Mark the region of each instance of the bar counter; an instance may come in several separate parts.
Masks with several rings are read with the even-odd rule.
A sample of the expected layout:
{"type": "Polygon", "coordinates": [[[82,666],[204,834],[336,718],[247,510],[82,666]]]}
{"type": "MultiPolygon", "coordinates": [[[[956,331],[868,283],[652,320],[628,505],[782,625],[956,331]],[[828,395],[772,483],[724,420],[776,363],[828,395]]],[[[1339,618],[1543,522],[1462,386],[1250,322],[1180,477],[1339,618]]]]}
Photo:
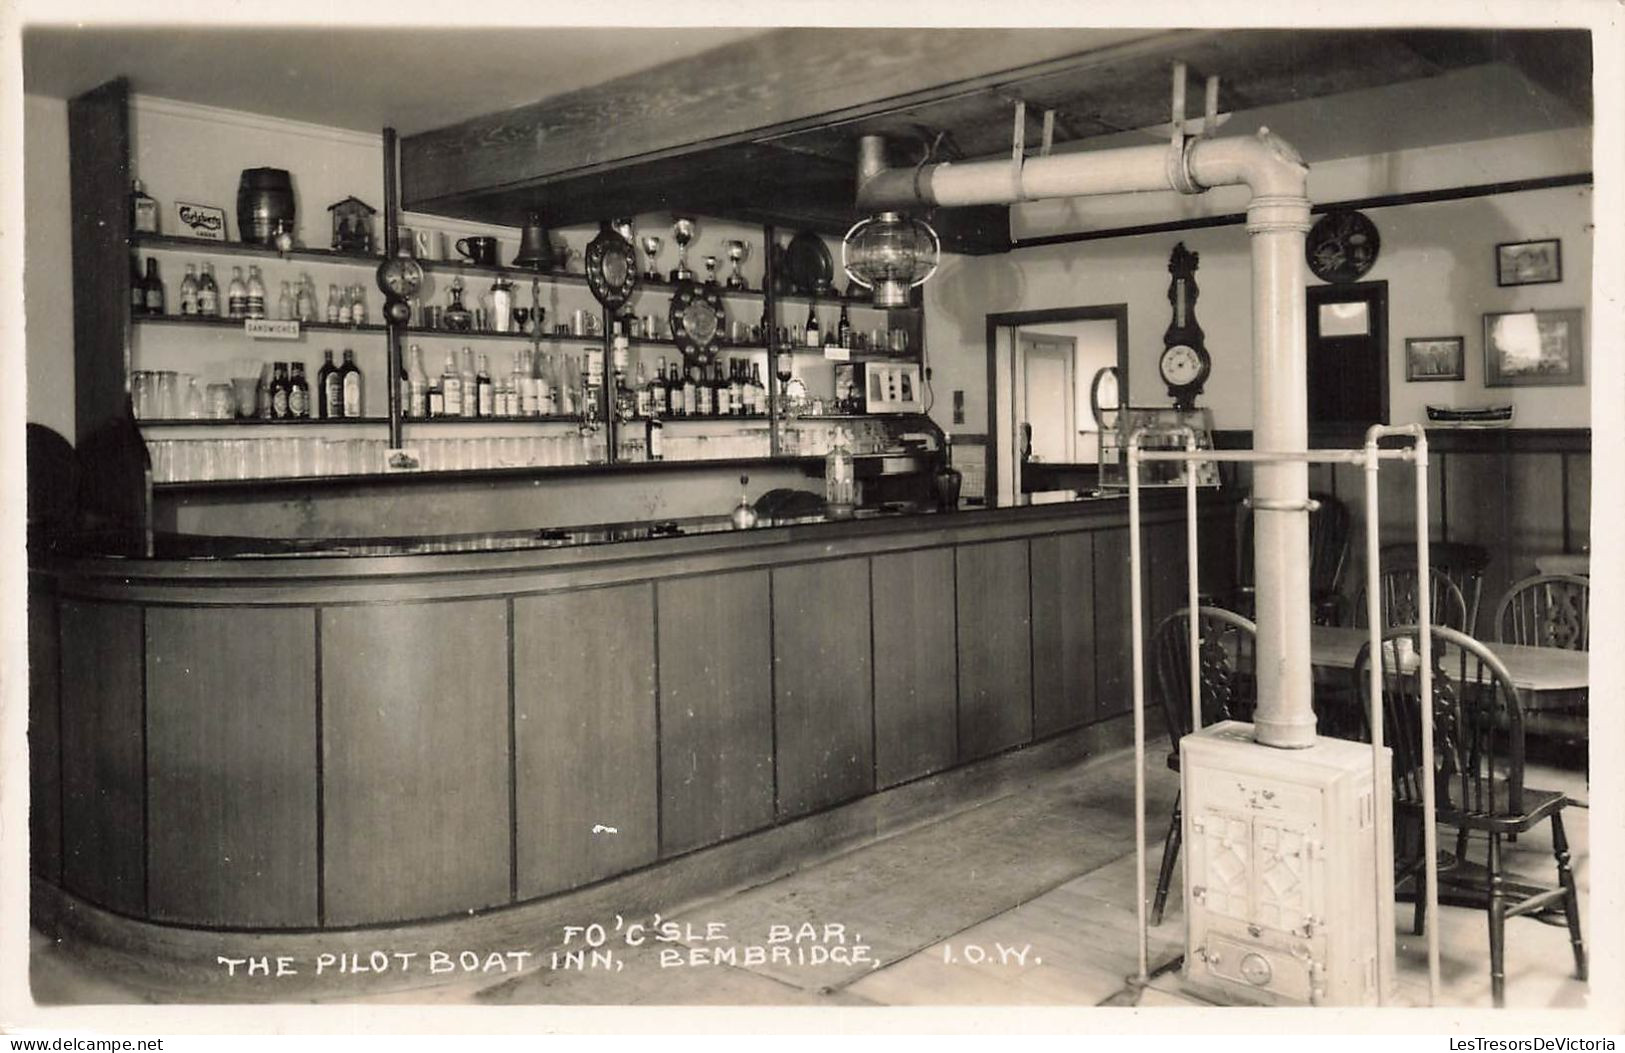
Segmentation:
{"type": "MultiPolygon", "coordinates": [[[[155,558],[131,555],[112,538],[35,552],[31,572],[31,741],[35,878],[124,918],[216,931],[304,931],[432,920],[536,901],[820,813],[929,775],[1119,717],[1130,709],[1126,501],[1109,498],[930,515],[875,514],[838,522],[810,516],[736,532],[720,519],[440,537],[331,540],[158,537],[155,558]]],[[[1183,602],[1183,493],[1149,494],[1145,503],[1148,623],[1183,602]]],[[[1204,544],[1222,553],[1229,514],[1219,497],[1204,501],[1204,544]]],[[[1203,571],[1227,572],[1224,558],[1212,556],[1203,571]]]]}

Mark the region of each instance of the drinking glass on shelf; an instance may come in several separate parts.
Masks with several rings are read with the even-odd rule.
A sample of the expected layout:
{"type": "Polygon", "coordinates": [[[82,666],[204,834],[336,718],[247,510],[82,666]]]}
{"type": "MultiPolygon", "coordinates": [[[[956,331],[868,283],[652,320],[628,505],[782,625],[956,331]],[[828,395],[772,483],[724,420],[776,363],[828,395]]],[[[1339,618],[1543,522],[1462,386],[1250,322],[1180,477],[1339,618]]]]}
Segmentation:
{"type": "Polygon", "coordinates": [[[155,415],[162,419],[173,419],[178,416],[179,395],[177,391],[178,375],[172,371],[159,371],[157,383],[157,403],[155,415]]]}
{"type": "Polygon", "coordinates": [[[148,419],[155,416],[155,406],[156,374],[151,371],[141,370],[133,372],[131,380],[133,413],[137,420],[148,419]]]}

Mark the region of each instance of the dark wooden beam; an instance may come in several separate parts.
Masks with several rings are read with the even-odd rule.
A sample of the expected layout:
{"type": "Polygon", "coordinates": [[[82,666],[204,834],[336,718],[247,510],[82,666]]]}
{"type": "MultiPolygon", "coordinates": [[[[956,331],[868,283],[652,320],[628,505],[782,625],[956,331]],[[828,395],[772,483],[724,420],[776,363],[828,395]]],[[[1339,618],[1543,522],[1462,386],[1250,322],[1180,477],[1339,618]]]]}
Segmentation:
{"type": "Polygon", "coordinates": [[[1192,35],[1190,31],[1043,29],[791,29],[766,34],[591,88],[402,140],[403,198],[408,210],[452,196],[539,185],[565,177],[609,170],[632,161],[674,157],[794,130],[856,119],[867,114],[979,89],[1031,72],[1165,48],[1192,35]]]}

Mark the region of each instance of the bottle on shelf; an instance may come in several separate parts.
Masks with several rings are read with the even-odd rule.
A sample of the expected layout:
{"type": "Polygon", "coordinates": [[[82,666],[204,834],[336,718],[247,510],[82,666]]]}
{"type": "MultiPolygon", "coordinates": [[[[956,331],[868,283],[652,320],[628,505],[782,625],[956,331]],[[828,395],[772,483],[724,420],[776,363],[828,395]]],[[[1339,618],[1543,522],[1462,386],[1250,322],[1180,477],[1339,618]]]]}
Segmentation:
{"type": "Polygon", "coordinates": [[[698,411],[698,388],[691,368],[683,375],[682,384],[683,416],[694,416],[698,411]]]}
{"type": "Polygon", "coordinates": [[[273,375],[270,386],[271,415],[273,419],[283,420],[289,418],[289,391],[288,366],[286,362],[275,362],[273,366],[273,375]]]}
{"type": "Polygon", "coordinates": [[[648,418],[646,422],[646,456],[649,461],[663,461],[663,420],[657,415],[648,418]]]}
{"type": "Polygon", "coordinates": [[[431,419],[445,416],[444,392],[443,388],[444,376],[430,380],[426,395],[426,416],[431,419]]]}
{"type": "Polygon", "coordinates": [[[247,310],[247,287],[243,279],[242,267],[234,265],[232,279],[227,288],[228,317],[235,319],[243,319],[249,317],[247,310]]]}
{"type": "Polygon", "coordinates": [[[277,320],[293,320],[295,316],[295,306],[290,283],[285,280],[280,283],[280,292],[277,305],[277,320]]]}
{"type": "Polygon", "coordinates": [[[339,289],[338,303],[336,314],[336,324],[348,326],[352,321],[352,308],[350,286],[344,286],[339,289]]]}
{"type": "Polygon", "coordinates": [[[246,298],[245,303],[246,317],[253,319],[262,319],[266,317],[266,292],[258,265],[249,265],[249,275],[246,285],[246,298]]]}
{"type": "Polygon", "coordinates": [[[256,402],[259,418],[272,420],[274,416],[271,389],[274,379],[274,365],[267,361],[262,367],[256,390],[256,402]]]}
{"type": "Polygon", "coordinates": [[[656,401],[648,385],[648,371],[643,370],[643,358],[637,361],[637,372],[632,379],[632,416],[648,416],[656,401]]]}
{"type": "Polygon", "coordinates": [[[297,319],[303,324],[311,323],[316,321],[316,303],[314,286],[312,280],[308,274],[302,274],[300,279],[295,297],[295,311],[297,319]]]}
{"type": "Polygon", "coordinates": [[[652,377],[647,384],[646,408],[640,414],[646,417],[664,416],[668,409],[665,374],[665,357],[660,355],[652,377]]]}
{"type": "Polygon", "coordinates": [[[808,318],[804,330],[804,343],[806,347],[817,348],[822,344],[821,330],[818,318],[816,301],[809,301],[808,318]]]}
{"type": "Polygon", "coordinates": [[[494,384],[488,368],[487,356],[482,352],[478,357],[476,380],[478,416],[490,418],[497,415],[494,384]]]}
{"type": "Polygon", "coordinates": [[[304,362],[296,361],[291,364],[291,374],[288,393],[288,416],[293,419],[310,419],[310,397],[304,362]]]}
{"type": "Polygon", "coordinates": [[[166,314],[164,286],[158,273],[156,258],[148,257],[145,277],[143,281],[145,300],[145,314],[160,316],[166,314]]]}
{"type": "Polygon", "coordinates": [[[146,314],[146,287],[145,278],[138,259],[132,256],[131,263],[130,296],[130,305],[132,313],[138,316],[146,314]]]}
{"type": "Polygon", "coordinates": [[[618,320],[614,324],[614,330],[612,338],[612,366],[617,386],[624,386],[629,367],[630,341],[623,322],[618,320]]]}
{"type": "Polygon", "coordinates": [[[408,397],[406,407],[407,415],[420,420],[428,415],[428,398],[429,380],[423,365],[421,347],[415,344],[410,346],[409,353],[410,364],[408,370],[408,397]]]}
{"type": "Polygon", "coordinates": [[[683,416],[685,403],[683,392],[683,381],[680,375],[678,363],[674,361],[669,365],[667,381],[667,416],[683,416]]]}
{"type": "Polygon", "coordinates": [[[522,416],[537,416],[541,414],[536,373],[537,363],[531,349],[526,348],[514,352],[513,367],[510,377],[510,386],[516,389],[518,404],[514,414],[522,416]]]}
{"type": "Polygon", "coordinates": [[[158,202],[144,191],[141,181],[137,179],[132,181],[131,206],[132,214],[131,218],[133,230],[139,233],[157,234],[159,230],[158,202]]]}
{"type": "Polygon", "coordinates": [[[186,273],[182,281],[179,292],[179,312],[182,316],[195,317],[199,315],[198,286],[195,264],[187,264],[186,273]]]}
{"type": "Polygon", "coordinates": [[[852,344],[852,331],[847,302],[843,299],[841,305],[840,313],[837,325],[836,336],[836,343],[843,348],[850,348],[852,344]]]}
{"type": "Polygon", "coordinates": [[[350,300],[351,306],[350,323],[358,326],[368,324],[368,310],[364,284],[356,283],[351,287],[350,300]]]}
{"type": "Polygon", "coordinates": [[[330,419],[342,416],[342,390],[337,378],[338,368],[334,365],[332,348],[324,349],[324,362],[317,374],[317,410],[319,419],[330,419]]]}
{"type": "Polygon", "coordinates": [[[325,319],[328,324],[340,324],[340,299],[337,285],[330,283],[325,308],[325,319]]]}
{"type": "Polygon", "coordinates": [[[837,428],[825,460],[825,494],[827,513],[831,518],[849,518],[853,515],[856,499],[853,463],[846,428],[837,428]]]}
{"type": "Polygon", "coordinates": [[[751,367],[751,375],[750,386],[754,394],[755,409],[752,411],[758,415],[767,415],[767,390],[761,378],[759,364],[752,362],[751,367]]]}
{"type": "Polygon", "coordinates": [[[402,418],[411,416],[410,408],[411,404],[411,385],[407,367],[406,355],[402,355],[399,361],[397,383],[400,411],[402,418]]]}
{"type": "Polygon", "coordinates": [[[731,364],[732,368],[729,383],[729,399],[733,412],[738,415],[744,415],[754,412],[746,395],[746,385],[743,374],[743,360],[734,360],[731,364]]]}
{"type": "Polygon", "coordinates": [[[212,263],[204,261],[198,283],[197,290],[198,310],[199,316],[219,318],[221,309],[220,292],[214,276],[212,263]]]}
{"type": "Polygon", "coordinates": [[[461,416],[471,418],[479,416],[477,380],[472,350],[464,345],[461,353],[460,386],[462,399],[461,416]]]}
{"type": "Polygon", "coordinates": [[[363,416],[364,394],[364,380],[362,372],[355,362],[353,350],[346,348],[343,353],[343,363],[339,370],[342,389],[342,398],[343,416],[347,418],[358,418],[363,416]]]}
{"type": "Polygon", "coordinates": [[[462,382],[461,374],[458,370],[453,352],[447,351],[440,383],[443,395],[442,406],[442,415],[449,417],[459,417],[463,415],[462,382]]]}

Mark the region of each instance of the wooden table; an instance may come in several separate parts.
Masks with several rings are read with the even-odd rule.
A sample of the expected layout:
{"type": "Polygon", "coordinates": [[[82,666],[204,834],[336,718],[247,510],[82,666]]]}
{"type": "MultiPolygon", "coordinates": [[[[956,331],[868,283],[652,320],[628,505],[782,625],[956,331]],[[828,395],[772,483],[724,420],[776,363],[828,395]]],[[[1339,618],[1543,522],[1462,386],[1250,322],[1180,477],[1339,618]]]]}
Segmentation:
{"type": "MultiPolygon", "coordinates": [[[[1533,695],[1584,690],[1588,685],[1589,652],[1552,648],[1485,642],[1485,647],[1500,658],[1519,691],[1533,695]]],[[[1369,629],[1325,626],[1311,626],[1311,663],[1320,668],[1352,669],[1360,650],[1370,639],[1369,629]]]]}

